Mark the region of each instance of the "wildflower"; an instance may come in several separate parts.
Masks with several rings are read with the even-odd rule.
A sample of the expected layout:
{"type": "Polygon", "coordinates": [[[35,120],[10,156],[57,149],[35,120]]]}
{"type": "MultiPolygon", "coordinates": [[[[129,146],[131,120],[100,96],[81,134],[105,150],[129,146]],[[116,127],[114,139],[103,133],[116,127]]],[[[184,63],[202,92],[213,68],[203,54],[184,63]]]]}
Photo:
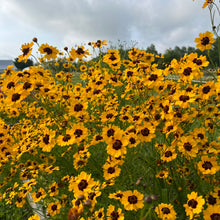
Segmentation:
{"type": "Polygon", "coordinates": [[[182,136],[177,144],[178,146],[178,150],[185,156],[190,158],[192,157],[196,157],[198,152],[198,145],[196,141],[190,136],[183,136],[183,138],[182,136]]]}
{"type": "Polygon", "coordinates": [[[204,203],[205,205],[205,200],[201,197],[203,196],[199,196],[198,197],[197,192],[191,192],[191,193],[187,195],[188,200],[186,205],[185,203],[183,206],[185,207],[186,215],[189,216],[190,220],[193,219],[194,215],[197,214],[201,213],[203,208],[204,203]]]}
{"type": "Polygon", "coordinates": [[[35,202],[35,203],[40,201],[42,199],[46,197],[46,193],[44,189],[43,188],[39,188],[38,192],[37,193],[35,192],[31,193],[32,199],[33,197],[33,202],[35,202]]]}
{"type": "Polygon", "coordinates": [[[105,180],[109,180],[110,179],[115,178],[120,175],[120,173],[121,169],[117,166],[117,164],[112,163],[108,164],[110,163],[106,163],[103,165],[104,175],[105,180]]]}
{"type": "Polygon", "coordinates": [[[40,216],[39,216],[36,214],[28,218],[28,220],[40,220],[40,216]]]}
{"type": "Polygon", "coordinates": [[[18,56],[19,57],[18,62],[21,62],[23,59],[26,64],[27,60],[31,54],[32,50],[32,46],[35,44],[32,42],[30,43],[26,43],[21,46],[21,50],[23,54],[18,56]]]}
{"type": "Polygon", "coordinates": [[[177,157],[177,153],[176,153],[174,148],[170,146],[171,147],[164,146],[163,150],[161,150],[161,160],[164,161],[169,162],[173,160],[177,157]]]}
{"type": "Polygon", "coordinates": [[[176,213],[173,207],[174,206],[170,204],[160,203],[155,209],[155,211],[160,219],[165,220],[175,220],[176,218],[176,213]]]}
{"type": "Polygon", "coordinates": [[[87,66],[85,65],[81,65],[80,68],[81,73],[82,72],[87,71],[87,66]]]}
{"type": "Polygon", "coordinates": [[[47,44],[43,44],[38,48],[40,49],[38,49],[41,54],[44,54],[43,59],[48,59],[46,60],[55,59],[57,58],[57,55],[59,52],[56,47],[50,46],[46,43],[47,44]]]}
{"type": "Polygon", "coordinates": [[[71,57],[74,61],[76,58],[81,59],[84,57],[86,58],[88,54],[89,55],[90,55],[87,48],[87,50],[85,50],[84,46],[81,46],[76,49],[73,49],[73,47],[70,51],[71,57]]]}
{"type": "Polygon", "coordinates": [[[218,204],[219,205],[208,206],[206,210],[203,211],[204,220],[219,220],[220,218],[220,205],[218,204]]]}
{"type": "Polygon", "coordinates": [[[55,145],[55,131],[47,129],[48,128],[44,128],[44,134],[41,136],[40,140],[39,147],[43,149],[42,150],[46,152],[50,152],[55,145]]]}
{"type": "Polygon", "coordinates": [[[84,195],[86,193],[88,193],[96,184],[96,180],[95,182],[93,178],[91,178],[91,174],[88,175],[88,174],[83,171],[77,177],[73,178],[70,179],[69,183],[69,191],[71,191],[73,190],[75,194],[75,196],[84,195]]]}
{"type": "Polygon", "coordinates": [[[166,169],[162,170],[155,176],[158,178],[162,179],[166,179],[168,177],[169,173],[170,172],[166,169]]]}
{"type": "Polygon", "coordinates": [[[47,208],[47,213],[48,211],[47,215],[49,216],[53,216],[52,217],[60,213],[61,205],[59,202],[53,202],[49,204],[47,208]]]}
{"type": "Polygon", "coordinates": [[[202,51],[211,49],[212,47],[212,45],[215,41],[213,37],[213,33],[212,33],[208,31],[204,32],[206,33],[201,33],[199,34],[199,38],[195,38],[195,43],[197,43],[196,47],[202,51]]]}
{"type": "Polygon", "coordinates": [[[59,135],[57,139],[57,144],[61,146],[64,146],[73,144],[75,140],[75,138],[73,134],[71,129],[67,129],[66,132],[67,133],[63,135],[59,135]]]}
{"type": "Polygon", "coordinates": [[[139,192],[136,190],[132,191],[134,192],[131,191],[127,191],[123,192],[123,198],[122,196],[121,202],[124,206],[125,210],[133,210],[138,211],[136,210],[140,209],[144,207],[144,195],[139,192]]]}
{"type": "Polygon", "coordinates": [[[114,137],[108,140],[106,140],[107,145],[108,143],[107,149],[107,153],[112,156],[114,157],[118,157],[123,155],[126,154],[127,150],[126,147],[128,144],[128,140],[126,136],[122,136],[122,134],[116,134],[114,137]]]}
{"type": "Polygon", "coordinates": [[[123,220],[124,218],[124,213],[123,215],[122,210],[123,209],[119,208],[116,210],[115,211],[115,206],[111,205],[110,204],[107,210],[107,215],[106,213],[107,217],[107,220],[123,220]]]}
{"type": "Polygon", "coordinates": [[[94,215],[94,219],[98,219],[103,220],[105,219],[104,208],[102,208],[100,209],[96,211],[95,211],[94,215]]]}
{"type": "Polygon", "coordinates": [[[148,122],[144,122],[144,124],[138,127],[138,139],[139,137],[140,141],[145,142],[149,142],[157,135],[153,134],[155,133],[155,128],[152,124],[148,122]]]}
{"type": "Polygon", "coordinates": [[[49,186],[49,191],[48,192],[50,196],[55,196],[59,194],[58,185],[55,181],[54,183],[49,186]]]}
{"type": "Polygon", "coordinates": [[[202,161],[198,162],[198,167],[200,171],[203,175],[213,175],[220,170],[220,166],[218,166],[218,161],[217,163],[216,157],[213,157],[203,156],[201,157],[202,161]]]}
{"type": "Polygon", "coordinates": [[[201,98],[203,100],[207,100],[213,95],[215,95],[215,85],[214,81],[209,81],[199,87],[199,91],[198,91],[199,93],[197,97],[197,98],[201,98]]]}
{"type": "Polygon", "coordinates": [[[109,194],[109,198],[112,199],[121,200],[123,196],[123,192],[119,190],[120,191],[118,191],[114,193],[109,194]]]}
{"type": "Polygon", "coordinates": [[[111,68],[115,70],[119,69],[121,64],[119,51],[117,50],[113,50],[109,49],[107,54],[103,56],[103,62],[107,63],[109,66],[111,68]]]}
{"type": "Polygon", "coordinates": [[[213,0],[205,0],[205,1],[202,7],[204,9],[205,8],[213,2],[213,0]]]}
{"type": "Polygon", "coordinates": [[[22,193],[19,193],[15,203],[17,207],[22,208],[26,201],[25,200],[24,195],[23,197],[22,193]]]}
{"type": "MultiPolygon", "coordinates": [[[[107,44],[107,41],[106,40],[101,41],[101,40],[97,40],[97,42],[93,42],[93,43],[91,43],[91,45],[93,45],[94,48],[98,47],[97,48],[101,48],[102,46],[107,44]]],[[[90,44],[89,45],[90,45],[90,44]]]]}

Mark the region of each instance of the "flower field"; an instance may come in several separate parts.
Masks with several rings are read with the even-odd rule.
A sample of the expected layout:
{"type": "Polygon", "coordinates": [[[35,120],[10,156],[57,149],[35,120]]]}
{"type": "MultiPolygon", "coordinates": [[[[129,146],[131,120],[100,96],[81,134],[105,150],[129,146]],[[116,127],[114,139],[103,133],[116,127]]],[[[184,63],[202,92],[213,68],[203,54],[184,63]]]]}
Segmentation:
{"type": "MultiPolygon", "coordinates": [[[[37,46],[40,56],[37,64],[22,71],[16,71],[10,66],[1,74],[0,107],[0,219],[19,219],[38,220],[43,219],[72,220],[101,219],[109,220],[160,219],[164,220],[191,219],[220,220],[220,68],[215,67],[214,81],[198,82],[203,76],[203,70],[209,63],[206,57],[193,53],[186,55],[179,60],[173,60],[165,69],[160,69],[154,62],[156,57],[163,60],[163,56],[158,56],[136,48],[131,48],[128,53],[129,59],[123,59],[118,50],[109,49],[104,53],[107,41],[90,42],[88,46],[100,54],[97,62],[84,60],[89,54],[89,50],[82,46],[70,49],[65,47],[63,52],[47,44],[40,44],[36,37],[31,42],[22,45],[19,61],[26,61],[32,54],[32,50],[37,46]],[[178,80],[172,80],[172,76],[178,76],[178,80]],[[77,67],[74,61],[79,61],[77,67]]],[[[210,50],[214,41],[214,33],[220,43],[216,26],[212,32],[207,31],[199,34],[195,41],[197,47],[201,50],[210,50]]],[[[209,7],[218,7],[217,2],[205,0],[204,11],[209,7]]]]}

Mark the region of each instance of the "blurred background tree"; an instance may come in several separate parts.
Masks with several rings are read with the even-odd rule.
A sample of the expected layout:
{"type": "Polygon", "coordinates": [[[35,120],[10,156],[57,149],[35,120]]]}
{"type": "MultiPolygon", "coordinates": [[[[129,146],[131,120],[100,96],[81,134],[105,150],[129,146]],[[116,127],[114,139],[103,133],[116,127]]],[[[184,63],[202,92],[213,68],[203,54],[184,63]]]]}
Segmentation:
{"type": "Polygon", "coordinates": [[[26,64],[24,61],[18,62],[18,58],[15,58],[13,62],[14,65],[17,69],[22,71],[24,68],[31,66],[35,65],[34,64],[33,60],[29,59],[28,58],[26,64]]]}

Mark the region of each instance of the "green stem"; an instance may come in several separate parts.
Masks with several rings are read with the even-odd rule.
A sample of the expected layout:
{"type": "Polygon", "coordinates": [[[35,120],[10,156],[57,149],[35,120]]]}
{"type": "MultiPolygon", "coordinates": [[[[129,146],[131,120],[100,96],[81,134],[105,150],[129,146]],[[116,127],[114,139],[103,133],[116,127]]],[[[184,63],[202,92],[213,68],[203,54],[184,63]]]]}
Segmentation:
{"type": "MultiPolygon", "coordinates": [[[[208,56],[210,61],[212,65],[216,70],[217,72],[217,69],[210,56],[210,51],[208,49],[208,56]]],[[[212,73],[211,74],[215,80],[217,80],[216,76],[212,73]]]]}
{"type": "Polygon", "coordinates": [[[219,61],[219,65],[218,65],[220,68],[220,36],[218,36],[218,51],[219,61]]]}

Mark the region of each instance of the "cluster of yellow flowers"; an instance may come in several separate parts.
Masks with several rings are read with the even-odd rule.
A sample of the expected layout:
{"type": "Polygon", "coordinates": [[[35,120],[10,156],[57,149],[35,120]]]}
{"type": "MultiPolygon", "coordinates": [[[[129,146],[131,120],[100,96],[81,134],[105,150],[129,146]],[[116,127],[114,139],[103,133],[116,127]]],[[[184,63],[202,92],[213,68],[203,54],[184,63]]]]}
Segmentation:
{"type": "MultiPolygon", "coordinates": [[[[25,209],[31,197],[34,203],[39,204],[43,214],[51,219],[103,219],[112,220],[135,219],[141,219],[198,219],[213,220],[220,219],[220,157],[220,120],[220,76],[216,76],[216,80],[203,82],[199,81],[203,76],[203,69],[209,65],[207,58],[194,53],[186,55],[179,60],[174,60],[164,69],[159,69],[154,58],[162,58],[133,47],[128,53],[128,59],[124,60],[118,50],[109,49],[98,61],[81,61],[90,54],[83,46],[70,49],[64,48],[66,54],[59,58],[63,54],[55,47],[44,44],[40,45],[35,37],[32,42],[22,45],[19,60],[26,61],[31,54],[35,42],[41,55],[39,64],[22,71],[16,71],[10,65],[1,76],[0,109],[0,199],[7,207],[25,209]],[[51,59],[55,64],[52,70],[45,67],[51,59]],[[61,60],[66,62],[62,70],[56,71],[61,60]],[[80,67],[76,68],[73,62],[78,59],[80,67]],[[80,74],[78,83],[73,83],[73,79],[80,74]],[[74,66],[72,73],[65,70],[74,66]]],[[[210,50],[214,41],[212,32],[204,32],[195,41],[200,50],[210,50]]],[[[100,51],[107,42],[99,40],[88,44],[100,51]]],[[[40,215],[27,213],[28,220],[40,220],[40,215]]],[[[204,8],[213,1],[206,1],[204,8]]]]}

